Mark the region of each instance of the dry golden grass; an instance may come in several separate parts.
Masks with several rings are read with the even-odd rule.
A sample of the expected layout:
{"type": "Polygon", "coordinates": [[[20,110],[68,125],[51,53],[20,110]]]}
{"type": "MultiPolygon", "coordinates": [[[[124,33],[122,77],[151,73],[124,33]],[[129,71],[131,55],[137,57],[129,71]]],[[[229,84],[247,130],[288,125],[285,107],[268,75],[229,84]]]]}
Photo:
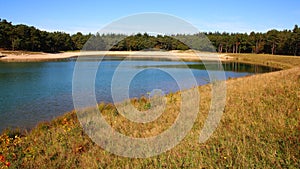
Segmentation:
{"type": "MultiPolygon", "coordinates": [[[[300,65],[299,58],[279,56],[251,55],[233,55],[240,61],[261,64],[267,64],[278,67],[291,68],[286,70],[234,79],[226,81],[227,89],[226,107],[220,124],[212,136],[207,142],[200,144],[198,139],[209,109],[211,97],[211,85],[199,86],[201,97],[199,114],[192,130],[176,147],[160,155],[144,159],[119,157],[104,150],[91,141],[87,135],[83,132],[75,113],[71,112],[50,122],[39,124],[35,129],[24,135],[17,131],[5,131],[0,138],[0,154],[6,159],[0,164],[4,169],[6,162],[11,162],[10,167],[15,168],[199,168],[203,167],[210,168],[298,168],[300,164],[300,65]]],[[[180,98],[179,92],[167,95],[167,107],[163,115],[151,124],[137,124],[129,121],[120,115],[112,104],[99,104],[99,109],[105,117],[108,122],[116,130],[127,135],[137,137],[147,137],[156,135],[169,127],[174,121],[178,114],[180,98]]],[[[144,98],[130,100],[132,104],[140,110],[145,110],[149,108],[148,100],[144,98]]]]}
{"type": "Polygon", "coordinates": [[[233,60],[238,62],[249,63],[259,64],[269,66],[278,68],[285,69],[291,68],[296,66],[296,67],[300,65],[300,57],[296,56],[286,56],[280,55],[262,54],[227,54],[225,55],[230,56],[234,58],[233,60]]]}

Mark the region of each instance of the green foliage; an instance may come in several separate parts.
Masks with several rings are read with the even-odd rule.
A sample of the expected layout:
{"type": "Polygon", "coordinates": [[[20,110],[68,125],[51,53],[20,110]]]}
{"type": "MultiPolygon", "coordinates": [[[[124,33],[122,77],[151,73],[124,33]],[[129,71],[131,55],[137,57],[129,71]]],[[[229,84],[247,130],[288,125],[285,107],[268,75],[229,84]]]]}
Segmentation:
{"type": "Polygon", "coordinates": [[[11,50],[40,51],[47,52],[55,52],[73,50],[102,50],[125,51],[154,50],[185,50],[192,49],[211,52],[216,51],[220,53],[262,53],[300,56],[300,29],[296,24],[293,30],[285,30],[281,31],[275,30],[271,30],[265,33],[256,32],[246,33],[223,33],[217,32],[199,33],[191,35],[187,34],[168,35],[163,36],[159,35],[155,36],[151,36],[146,33],[143,34],[139,33],[129,36],[122,34],[101,34],[91,35],[93,34],[84,35],[80,32],[72,35],[62,32],[50,32],[42,31],[31,26],[22,25],[14,25],[10,22],[0,19],[0,48],[11,50]]]}
{"type": "Polygon", "coordinates": [[[82,37],[76,37],[82,41],[78,42],[76,38],[72,39],[72,38],[69,34],[62,32],[50,32],[42,31],[31,26],[21,25],[23,24],[17,25],[12,25],[11,22],[7,22],[5,19],[3,20],[0,19],[0,48],[11,50],[39,51],[48,52],[55,52],[80,49],[78,47],[80,42],[84,44],[90,35],[82,35],[82,37]]]}
{"type": "Polygon", "coordinates": [[[130,36],[124,38],[113,46],[110,50],[115,51],[130,51],[151,50],[185,50],[189,49],[189,47],[181,41],[174,36],[160,36],[162,35],[155,36],[151,36],[146,33],[143,34],[139,33],[138,34],[130,36]]]}
{"type": "Polygon", "coordinates": [[[242,33],[233,33],[229,34],[224,32],[222,34],[218,32],[212,33],[205,33],[211,41],[214,46],[216,47],[218,52],[231,53],[257,53],[255,54],[262,53],[270,54],[289,55],[295,55],[300,56],[300,29],[296,24],[293,30],[294,31],[288,30],[279,31],[274,29],[267,32],[268,33],[263,33],[257,32],[259,33],[251,32],[250,34],[242,33]]]}

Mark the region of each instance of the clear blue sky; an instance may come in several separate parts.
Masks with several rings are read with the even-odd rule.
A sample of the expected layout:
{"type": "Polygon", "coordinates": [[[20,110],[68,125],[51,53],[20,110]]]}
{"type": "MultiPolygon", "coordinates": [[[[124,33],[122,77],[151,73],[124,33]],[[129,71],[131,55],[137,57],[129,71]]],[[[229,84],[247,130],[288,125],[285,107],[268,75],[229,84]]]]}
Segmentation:
{"type": "Polygon", "coordinates": [[[160,12],[177,16],[189,22],[195,26],[201,31],[251,32],[250,31],[264,32],[271,29],[293,29],[295,24],[300,25],[300,0],[294,0],[230,0],[209,0],[205,1],[197,0],[114,0],[107,1],[93,0],[50,0],[46,1],[42,0],[0,0],[0,18],[13,22],[15,24],[24,24],[31,25],[43,30],[54,31],[63,31],[69,33],[75,33],[79,31],[86,33],[90,32],[93,33],[99,30],[104,26],[117,19],[133,14],[147,12],[160,12]]]}

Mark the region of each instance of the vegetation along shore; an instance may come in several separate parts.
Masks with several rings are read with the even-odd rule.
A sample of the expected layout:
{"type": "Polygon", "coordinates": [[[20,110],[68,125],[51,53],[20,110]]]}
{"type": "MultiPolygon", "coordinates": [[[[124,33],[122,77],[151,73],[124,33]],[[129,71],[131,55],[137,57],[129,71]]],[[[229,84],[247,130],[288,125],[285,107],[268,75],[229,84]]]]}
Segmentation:
{"type": "Polygon", "coordinates": [[[18,50],[40,52],[56,53],[62,51],[71,51],[84,49],[85,44],[89,47],[85,50],[100,50],[105,51],[109,50],[118,51],[126,51],[155,50],[183,50],[192,49],[202,51],[216,51],[220,53],[254,53],[259,54],[263,53],[267,54],[288,55],[300,56],[300,28],[296,24],[293,29],[278,30],[274,29],[270,30],[265,33],[259,32],[244,33],[210,32],[200,32],[196,34],[178,34],[161,36],[163,35],[152,36],[142,32],[134,35],[116,34],[87,34],[85,35],[80,32],[72,35],[64,32],[52,32],[42,31],[32,26],[28,26],[23,24],[14,25],[5,19],[0,19],[0,48],[7,50],[18,50]],[[207,39],[213,44],[211,45],[208,43],[204,43],[207,39]],[[212,48],[212,45],[216,47],[216,49],[212,48]]]}

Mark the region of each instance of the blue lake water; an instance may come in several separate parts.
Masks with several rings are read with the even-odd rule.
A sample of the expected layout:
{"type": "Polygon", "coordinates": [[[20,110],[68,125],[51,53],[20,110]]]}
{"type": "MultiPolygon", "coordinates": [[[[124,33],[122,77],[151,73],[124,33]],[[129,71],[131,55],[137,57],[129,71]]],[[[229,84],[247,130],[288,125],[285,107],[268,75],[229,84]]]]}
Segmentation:
{"type": "MultiPolygon", "coordinates": [[[[66,61],[40,62],[24,63],[4,63],[0,62],[0,131],[8,127],[13,128],[17,127],[29,129],[35,126],[38,122],[50,120],[69,111],[74,109],[72,97],[72,83],[75,63],[75,60],[68,60],[66,61]]],[[[95,80],[95,89],[96,97],[98,102],[112,102],[111,89],[112,78],[117,67],[122,72],[139,71],[130,82],[129,93],[129,97],[139,97],[155,89],[160,89],[165,93],[174,92],[180,90],[177,84],[177,80],[185,82],[185,88],[191,87],[195,84],[189,84],[190,78],[183,75],[181,77],[181,72],[185,69],[182,65],[182,62],[172,61],[131,60],[127,61],[106,59],[101,62],[95,80]],[[164,70],[178,75],[179,79],[175,79],[168,74],[164,70]],[[120,64],[121,62],[127,64],[120,64]]],[[[222,64],[227,78],[239,77],[254,74],[267,72],[276,70],[271,68],[262,66],[230,62],[222,64]]],[[[197,82],[197,86],[209,83],[208,75],[203,64],[196,62],[186,62],[197,82]]],[[[87,63],[92,63],[92,60],[86,60],[87,63]]]]}

